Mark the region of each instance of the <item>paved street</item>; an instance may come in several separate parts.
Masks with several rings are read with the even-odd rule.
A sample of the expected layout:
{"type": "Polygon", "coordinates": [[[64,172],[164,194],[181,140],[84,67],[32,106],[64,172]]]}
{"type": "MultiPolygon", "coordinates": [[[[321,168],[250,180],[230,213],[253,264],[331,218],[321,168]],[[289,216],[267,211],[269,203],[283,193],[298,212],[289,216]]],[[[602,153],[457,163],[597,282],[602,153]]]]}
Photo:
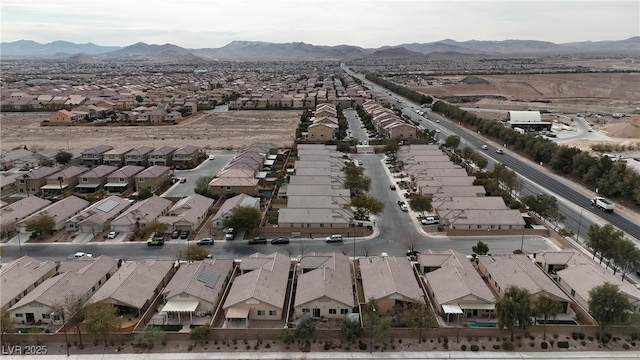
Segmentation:
{"type": "Polygon", "coordinates": [[[206,160],[197,167],[189,170],[174,170],[174,176],[180,178],[185,178],[188,180],[184,183],[176,183],[167,191],[162,195],[166,197],[181,197],[193,195],[196,182],[200,177],[214,176],[238,153],[234,151],[218,150],[208,150],[207,155],[215,155],[215,160],[206,160]]]}

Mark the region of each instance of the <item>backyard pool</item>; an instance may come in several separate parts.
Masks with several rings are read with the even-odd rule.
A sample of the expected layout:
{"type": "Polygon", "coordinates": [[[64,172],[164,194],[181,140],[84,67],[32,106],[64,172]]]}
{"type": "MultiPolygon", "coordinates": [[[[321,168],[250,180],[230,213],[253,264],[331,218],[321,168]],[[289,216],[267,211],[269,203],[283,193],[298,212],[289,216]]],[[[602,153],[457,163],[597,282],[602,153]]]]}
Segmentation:
{"type": "Polygon", "coordinates": [[[473,321],[469,321],[465,323],[470,327],[475,328],[493,328],[497,327],[497,323],[495,322],[483,322],[473,321]]]}

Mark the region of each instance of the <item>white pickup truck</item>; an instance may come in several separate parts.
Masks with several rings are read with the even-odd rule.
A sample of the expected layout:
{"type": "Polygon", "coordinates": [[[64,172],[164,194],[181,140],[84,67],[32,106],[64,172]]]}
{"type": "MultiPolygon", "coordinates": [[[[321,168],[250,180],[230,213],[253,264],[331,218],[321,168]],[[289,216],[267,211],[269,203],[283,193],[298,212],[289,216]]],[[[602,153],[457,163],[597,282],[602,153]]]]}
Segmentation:
{"type": "Polygon", "coordinates": [[[68,256],[67,259],[69,260],[83,258],[88,257],[92,257],[92,254],[87,253],[83,252],[75,252],[77,253],[68,256]]]}
{"type": "Polygon", "coordinates": [[[614,204],[613,204],[602,197],[596,197],[592,199],[591,200],[591,205],[592,205],[599,209],[603,211],[609,212],[613,212],[615,207],[614,204]]]}

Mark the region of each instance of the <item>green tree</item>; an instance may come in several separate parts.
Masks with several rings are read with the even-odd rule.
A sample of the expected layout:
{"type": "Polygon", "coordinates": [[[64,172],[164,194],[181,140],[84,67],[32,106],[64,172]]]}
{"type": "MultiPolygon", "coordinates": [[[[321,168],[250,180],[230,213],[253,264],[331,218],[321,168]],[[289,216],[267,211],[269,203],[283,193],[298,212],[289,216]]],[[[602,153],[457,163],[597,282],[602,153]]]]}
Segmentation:
{"type": "Polygon", "coordinates": [[[107,190],[103,188],[101,189],[100,189],[96,192],[96,196],[98,200],[101,200],[107,197],[111,196],[110,192],[107,190]]]}
{"type": "Polygon", "coordinates": [[[478,241],[478,243],[472,247],[473,254],[474,253],[478,255],[485,255],[489,252],[489,248],[487,244],[481,241],[478,241]]]}
{"type": "Polygon", "coordinates": [[[140,95],[136,95],[136,97],[135,98],[138,103],[142,103],[144,100],[144,98],[140,95]]]}
{"type": "Polygon", "coordinates": [[[209,198],[213,198],[215,199],[218,197],[213,194],[212,194],[210,189],[209,184],[213,179],[215,177],[211,176],[204,176],[206,177],[201,177],[197,179],[195,184],[194,191],[195,193],[209,198]]]}
{"type": "Polygon", "coordinates": [[[139,346],[144,348],[151,349],[159,343],[161,343],[165,336],[165,335],[158,327],[152,326],[147,326],[144,331],[137,334],[135,338],[135,343],[139,346]]]}
{"type": "Polygon", "coordinates": [[[412,196],[409,200],[409,205],[414,211],[423,213],[426,212],[432,211],[433,209],[430,198],[426,196],[420,194],[412,196]]]}
{"type": "Polygon", "coordinates": [[[56,222],[53,216],[47,215],[42,215],[32,220],[26,221],[26,229],[27,231],[36,233],[36,235],[45,234],[43,233],[51,232],[55,230],[56,222]]]}
{"type": "Polygon", "coordinates": [[[382,316],[374,300],[371,298],[365,306],[363,317],[364,323],[364,328],[370,331],[371,339],[376,342],[385,342],[389,339],[390,333],[390,319],[386,317],[382,316]]]}
{"type": "Polygon", "coordinates": [[[384,204],[378,199],[365,193],[352,198],[351,202],[351,206],[355,207],[357,212],[362,215],[366,216],[371,214],[376,215],[380,214],[384,209],[384,204]]]}
{"type": "Polygon", "coordinates": [[[88,332],[95,338],[103,338],[105,346],[108,346],[107,337],[110,332],[120,328],[123,320],[118,315],[117,310],[113,304],[105,301],[101,301],[89,305],[86,311],[86,317],[85,324],[88,332]]]}
{"type": "Polygon", "coordinates": [[[434,314],[431,308],[423,302],[416,303],[407,303],[405,306],[403,315],[408,326],[418,333],[419,337],[419,343],[422,343],[422,335],[425,330],[437,326],[437,322],[434,314]]]}
{"type": "Polygon", "coordinates": [[[311,318],[305,318],[296,328],[294,332],[294,336],[298,339],[303,341],[306,343],[312,338],[315,331],[315,324],[311,318]]]}
{"type": "Polygon", "coordinates": [[[454,149],[458,147],[461,141],[460,136],[456,135],[450,135],[445,139],[444,146],[447,147],[454,148],[454,149]]]}
{"type": "Polygon", "coordinates": [[[197,245],[190,245],[185,255],[185,260],[193,262],[194,261],[200,261],[206,258],[208,254],[208,252],[203,246],[197,245]]]}
{"type": "Polygon", "coordinates": [[[601,341],[605,326],[609,325],[626,323],[633,308],[632,307],[627,296],[619,290],[618,286],[610,283],[605,283],[589,290],[589,299],[588,301],[589,311],[597,322],[600,324],[601,328],[599,341],[601,341]]]}
{"type": "Polygon", "coordinates": [[[370,191],[371,179],[368,177],[364,176],[363,172],[364,172],[363,168],[354,164],[353,162],[348,162],[343,169],[345,176],[344,187],[350,189],[352,193],[358,194],[364,192],[370,191]]]}
{"type": "Polygon", "coordinates": [[[229,227],[236,229],[236,231],[241,230],[245,230],[250,233],[254,231],[259,225],[262,214],[259,210],[254,207],[248,206],[240,206],[235,209],[230,217],[223,222],[224,226],[229,227]]]}
{"type": "Polygon", "coordinates": [[[588,234],[589,239],[586,244],[594,250],[594,259],[599,252],[600,254],[600,262],[601,264],[604,258],[613,247],[612,244],[615,244],[623,238],[624,234],[621,230],[617,230],[610,224],[608,223],[601,227],[597,224],[594,224],[589,227],[588,234]]]}
{"type": "Polygon", "coordinates": [[[533,300],[533,311],[536,317],[542,317],[544,321],[543,326],[543,339],[546,340],[546,323],[550,316],[554,316],[562,311],[562,305],[557,301],[553,299],[549,296],[545,294],[540,294],[533,300]]]}
{"type": "Polygon", "coordinates": [[[12,333],[15,332],[15,328],[11,320],[9,313],[5,311],[3,311],[0,315],[0,333],[4,334],[8,333],[12,333]]]}
{"type": "Polygon", "coordinates": [[[148,188],[141,188],[138,192],[137,198],[139,199],[137,200],[143,200],[152,197],[154,194],[152,190],[148,188]]]}
{"type": "Polygon", "coordinates": [[[210,333],[210,329],[209,327],[205,325],[200,325],[202,326],[197,326],[191,329],[189,337],[192,340],[198,343],[202,343],[208,340],[210,333]]]}
{"type": "Polygon", "coordinates": [[[528,290],[514,286],[510,286],[505,291],[502,297],[496,302],[495,307],[498,318],[498,327],[510,329],[511,335],[511,341],[514,341],[514,328],[517,326],[524,328],[532,311],[532,296],[528,290]]]}
{"type": "Polygon", "coordinates": [[[81,327],[82,323],[85,322],[87,305],[80,295],[69,293],[58,303],[53,306],[53,309],[56,315],[60,317],[62,321],[75,328],[79,338],[79,344],[83,345],[81,327]]]}
{"type": "Polygon", "coordinates": [[[399,149],[399,145],[397,140],[393,139],[388,139],[385,141],[384,150],[386,152],[392,152],[394,153],[398,151],[399,149]]]}
{"type": "Polygon", "coordinates": [[[614,276],[619,268],[623,274],[621,274],[623,281],[626,274],[640,268],[640,251],[631,240],[624,238],[618,240],[613,244],[612,259],[615,265],[614,270],[614,276]]]}
{"type": "Polygon", "coordinates": [[[73,157],[73,154],[69,152],[65,151],[59,151],[55,156],[55,161],[59,164],[64,165],[68,164],[73,157]]]}
{"type": "Polygon", "coordinates": [[[345,341],[351,342],[355,340],[360,337],[361,331],[361,327],[359,321],[352,320],[345,318],[342,323],[342,334],[345,341]]]}
{"type": "Polygon", "coordinates": [[[168,229],[168,228],[167,224],[157,221],[153,221],[148,223],[143,226],[140,232],[140,237],[145,238],[149,236],[154,233],[160,235],[164,234],[168,229]]]}

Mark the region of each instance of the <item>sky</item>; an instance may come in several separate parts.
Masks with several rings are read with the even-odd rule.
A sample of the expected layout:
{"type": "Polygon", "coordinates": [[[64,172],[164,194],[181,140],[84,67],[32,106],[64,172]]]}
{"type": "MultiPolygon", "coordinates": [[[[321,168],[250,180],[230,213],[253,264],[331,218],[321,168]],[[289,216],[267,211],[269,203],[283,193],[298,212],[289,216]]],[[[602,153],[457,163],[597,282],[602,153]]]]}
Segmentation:
{"type": "Polygon", "coordinates": [[[640,1],[590,1],[580,0],[558,1],[543,0],[533,1],[516,0],[506,1],[406,0],[134,0],[0,0],[1,41],[32,40],[42,43],[63,40],[78,43],[92,43],[105,46],[125,46],[140,42],[151,44],[169,43],[188,48],[219,48],[235,40],[283,43],[298,42],[331,46],[345,44],[370,48],[407,43],[424,43],[448,39],[460,41],[473,40],[498,40],[513,39],[550,41],[556,43],[582,41],[620,40],[640,35],[640,1]]]}

